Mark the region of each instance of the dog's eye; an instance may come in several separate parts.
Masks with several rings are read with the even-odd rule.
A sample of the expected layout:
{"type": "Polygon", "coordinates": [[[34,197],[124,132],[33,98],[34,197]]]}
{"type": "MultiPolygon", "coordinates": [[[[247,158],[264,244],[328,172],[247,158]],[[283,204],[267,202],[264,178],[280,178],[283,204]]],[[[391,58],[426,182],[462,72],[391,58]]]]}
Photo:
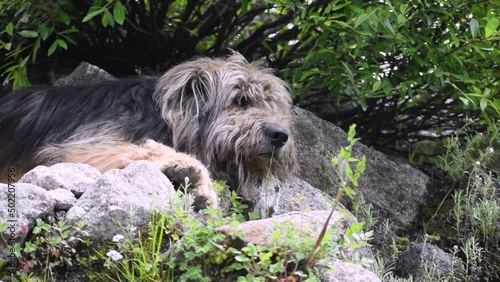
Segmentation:
{"type": "Polygon", "coordinates": [[[248,98],[244,96],[239,96],[241,97],[236,97],[234,102],[240,107],[245,109],[248,108],[249,104],[249,102],[248,98]]]}

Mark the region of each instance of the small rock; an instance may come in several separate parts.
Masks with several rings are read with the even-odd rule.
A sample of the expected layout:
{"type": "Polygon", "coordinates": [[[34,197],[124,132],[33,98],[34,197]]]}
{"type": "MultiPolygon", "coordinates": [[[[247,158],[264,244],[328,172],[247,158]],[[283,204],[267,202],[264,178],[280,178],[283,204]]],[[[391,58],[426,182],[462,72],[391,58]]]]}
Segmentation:
{"type": "Polygon", "coordinates": [[[71,191],[64,189],[59,188],[52,190],[48,191],[48,195],[50,195],[55,201],[55,209],[60,210],[69,210],[76,202],[77,201],[75,196],[74,195],[71,191]]]}
{"type": "MultiPolygon", "coordinates": [[[[304,238],[318,238],[319,235],[330,213],[330,210],[315,210],[304,212],[292,212],[280,215],[270,218],[244,222],[236,226],[224,226],[219,229],[222,233],[229,234],[236,232],[241,232],[243,236],[241,239],[243,243],[236,241],[234,242],[236,246],[250,243],[262,246],[272,246],[271,239],[277,230],[282,230],[277,228],[298,230],[300,235],[304,238]]],[[[350,220],[344,216],[344,213],[335,211],[330,220],[328,229],[330,233],[331,239],[337,242],[341,240],[350,224],[350,220]]],[[[358,249],[348,248],[343,253],[348,257],[352,259],[356,253],[361,259],[373,260],[373,255],[368,248],[363,247],[358,249]]]]}
{"type": "Polygon", "coordinates": [[[118,79],[96,66],[90,64],[86,62],[82,62],[70,75],[61,78],[55,81],[54,86],[86,86],[106,81],[114,81],[118,80],[118,79]]]}
{"type": "Polygon", "coordinates": [[[379,282],[382,280],[372,272],[358,265],[334,259],[329,260],[329,269],[323,270],[320,276],[321,281],[326,282],[379,282]]]}

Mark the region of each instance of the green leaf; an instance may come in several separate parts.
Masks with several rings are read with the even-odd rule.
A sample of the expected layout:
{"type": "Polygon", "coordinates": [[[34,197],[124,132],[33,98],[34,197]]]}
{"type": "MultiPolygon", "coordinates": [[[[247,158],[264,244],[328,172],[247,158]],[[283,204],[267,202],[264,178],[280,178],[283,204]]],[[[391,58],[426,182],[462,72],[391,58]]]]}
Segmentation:
{"type": "Polygon", "coordinates": [[[67,29],[58,33],[59,34],[66,34],[78,32],[78,28],[77,30],[75,27],[71,27],[67,29]]]}
{"type": "Polygon", "coordinates": [[[366,111],[368,107],[366,98],[364,97],[362,97],[359,101],[359,103],[363,111],[366,111]]]}
{"type": "Polygon", "coordinates": [[[8,22],[10,23],[6,26],[5,30],[9,36],[12,36],[13,34],[13,30],[14,26],[13,26],[12,22],[8,22]]]}
{"type": "Polygon", "coordinates": [[[87,14],[82,21],[82,22],[86,22],[98,15],[102,13],[107,10],[105,7],[101,7],[101,8],[94,6],[90,8],[87,14]]]}
{"type": "Polygon", "coordinates": [[[485,98],[481,98],[480,101],[480,108],[483,113],[486,108],[488,104],[488,100],[485,98]]]}
{"type": "Polygon", "coordinates": [[[344,148],[340,148],[340,152],[339,152],[342,159],[342,161],[338,164],[341,165],[343,160],[345,160],[349,159],[350,153],[344,148]]]}
{"type": "Polygon", "coordinates": [[[314,68],[310,70],[308,70],[303,72],[300,77],[300,81],[303,81],[308,77],[312,75],[319,74],[320,72],[318,68],[314,68]]]}
{"type": "Polygon", "coordinates": [[[8,225],[8,223],[6,222],[0,221],[0,232],[2,232],[7,229],[8,225]]]}
{"type": "Polygon", "coordinates": [[[51,45],[48,50],[47,56],[51,56],[54,53],[58,46],[58,43],[56,39],[51,45]]]}
{"type": "Polygon", "coordinates": [[[60,33],[59,35],[63,38],[65,39],[65,41],[74,45],[77,45],[75,41],[70,37],[66,35],[60,33]]]}
{"type": "Polygon", "coordinates": [[[372,92],[376,92],[376,91],[379,87],[381,85],[381,81],[379,80],[378,80],[373,84],[372,88],[372,92]]]}
{"type": "Polygon", "coordinates": [[[331,159],[331,164],[332,166],[336,166],[338,162],[338,158],[334,157],[331,159]]]}
{"type": "Polygon", "coordinates": [[[115,5],[113,9],[113,17],[116,22],[121,25],[124,23],[125,17],[125,9],[123,5],[119,0],[115,5]]]}
{"type": "Polygon", "coordinates": [[[242,13],[244,13],[248,12],[250,6],[249,5],[249,1],[247,0],[242,0],[241,5],[242,13]]]}
{"type": "Polygon", "coordinates": [[[341,62],[344,67],[346,71],[346,76],[352,81],[354,81],[354,77],[353,73],[348,65],[342,61],[341,62]]]}
{"type": "Polygon", "coordinates": [[[497,17],[488,19],[487,23],[485,27],[485,37],[490,37],[496,30],[500,23],[500,21],[497,17]]]}
{"type": "Polygon", "coordinates": [[[18,34],[23,37],[28,38],[34,38],[38,37],[38,32],[31,30],[22,30],[24,31],[19,31],[18,34]]]}
{"type": "Polygon", "coordinates": [[[347,28],[351,28],[349,24],[345,22],[337,20],[332,20],[332,23],[335,23],[341,26],[342,27],[347,28]]]}
{"type": "Polygon", "coordinates": [[[370,16],[367,14],[362,14],[357,18],[356,19],[354,23],[354,26],[357,27],[362,24],[362,23],[366,21],[366,19],[370,16]]]}
{"type": "Polygon", "coordinates": [[[102,16],[101,20],[101,24],[105,27],[107,27],[109,23],[109,19],[106,13],[105,12],[102,16]]]}
{"type": "Polygon", "coordinates": [[[65,25],[69,25],[71,20],[71,17],[65,12],[61,10],[60,9],[56,17],[58,21],[64,23],[65,25]]]}
{"type": "Polygon", "coordinates": [[[56,41],[59,46],[66,50],[67,50],[67,43],[63,40],[61,39],[57,39],[56,41]]]}
{"type": "Polygon", "coordinates": [[[356,129],[355,131],[356,125],[355,123],[354,123],[350,125],[348,131],[348,141],[350,141],[350,142],[355,139],[356,129]]]}
{"type": "Polygon", "coordinates": [[[463,103],[466,107],[467,105],[468,107],[470,100],[466,98],[468,97],[464,97],[462,96],[458,98],[463,102],[463,103]]]}
{"type": "Polygon", "coordinates": [[[402,24],[406,21],[406,17],[404,15],[400,14],[398,14],[397,17],[397,23],[401,25],[402,24]]]}
{"type": "Polygon", "coordinates": [[[41,228],[39,226],[35,226],[33,229],[32,233],[35,234],[39,234],[41,232],[41,228]]]}
{"type": "Polygon", "coordinates": [[[368,14],[362,14],[356,19],[354,25],[355,23],[355,27],[358,27],[360,25],[373,15],[377,10],[376,9],[372,11],[368,14]]]}
{"type": "Polygon", "coordinates": [[[389,30],[394,36],[395,33],[394,29],[388,18],[384,18],[383,23],[389,30]]]}
{"type": "Polygon", "coordinates": [[[112,14],[108,11],[110,10],[106,10],[103,15],[103,19],[105,15],[105,17],[106,17],[110,26],[113,27],[115,26],[115,21],[112,14]]]}
{"type": "Polygon", "coordinates": [[[366,157],[367,156],[363,155],[361,160],[356,164],[356,173],[360,173],[359,174],[363,173],[366,167],[366,157]]]}
{"type": "Polygon", "coordinates": [[[479,23],[476,19],[472,18],[469,23],[469,25],[471,32],[472,37],[475,38],[478,33],[479,29],[478,30],[479,24],[479,23]]]}
{"type": "Polygon", "coordinates": [[[347,196],[352,197],[356,194],[354,190],[351,188],[346,186],[345,188],[344,186],[344,192],[347,196]]]}
{"type": "Polygon", "coordinates": [[[40,25],[38,29],[39,35],[41,36],[42,40],[46,40],[52,33],[53,32],[53,28],[50,28],[46,25],[40,25]]]}
{"type": "Polygon", "coordinates": [[[32,56],[32,62],[34,63],[36,61],[36,57],[38,53],[39,47],[40,49],[41,37],[38,37],[33,47],[32,56]]]}
{"type": "Polygon", "coordinates": [[[19,64],[22,68],[25,68],[30,57],[31,56],[28,56],[24,58],[19,64]]]}

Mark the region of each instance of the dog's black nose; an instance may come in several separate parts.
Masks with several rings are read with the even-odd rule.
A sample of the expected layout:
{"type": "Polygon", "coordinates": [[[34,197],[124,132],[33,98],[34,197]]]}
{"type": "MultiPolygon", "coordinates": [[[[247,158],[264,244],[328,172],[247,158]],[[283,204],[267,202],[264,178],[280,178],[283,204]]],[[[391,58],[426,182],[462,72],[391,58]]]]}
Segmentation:
{"type": "Polygon", "coordinates": [[[276,147],[282,147],[286,143],[288,139],[288,135],[287,131],[283,128],[279,126],[275,125],[273,125],[267,128],[267,134],[270,139],[272,145],[276,147]]]}

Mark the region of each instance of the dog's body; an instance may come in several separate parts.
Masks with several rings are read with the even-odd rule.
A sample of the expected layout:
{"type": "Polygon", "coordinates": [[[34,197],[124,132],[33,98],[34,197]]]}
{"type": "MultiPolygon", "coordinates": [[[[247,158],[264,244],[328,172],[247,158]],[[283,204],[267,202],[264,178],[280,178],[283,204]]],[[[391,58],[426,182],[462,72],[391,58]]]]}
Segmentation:
{"type": "Polygon", "coordinates": [[[86,134],[91,138],[93,134],[106,133],[101,130],[110,131],[133,144],[145,139],[152,139],[163,144],[171,144],[171,133],[168,127],[157,113],[156,105],[152,98],[155,84],[155,79],[138,80],[140,79],[104,83],[86,87],[56,87],[44,89],[24,89],[11,93],[0,99],[0,125],[1,131],[0,142],[2,146],[0,156],[3,171],[7,165],[21,169],[30,169],[37,165],[49,162],[36,156],[40,150],[49,144],[58,144],[62,143],[72,136],[86,134]],[[83,128],[93,126],[96,132],[89,134],[83,128]]]}
{"type": "Polygon", "coordinates": [[[295,166],[294,145],[290,126],[290,98],[282,81],[257,65],[247,63],[241,55],[234,54],[226,59],[214,59],[202,58],[176,66],[159,79],[146,78],[104,83],[86,87],[56,87],[44,89],[25,89],[7,94],[0,98],[0,180],[5,181],[9,167],[24,172],[39,164],[48,165],[60,162],[89,163],[102,171],[123,167],[132,161],[143,159],[154,161],[172,180],[180,182],[187,176],[196,188],[194,194],[216,206],[216,197],[209,185],[208,169],[216,179],[225,179],[234,190],[242,189],[250,180],[262,179],[268,171],[279,176],[289,173],[295,166]]]}

